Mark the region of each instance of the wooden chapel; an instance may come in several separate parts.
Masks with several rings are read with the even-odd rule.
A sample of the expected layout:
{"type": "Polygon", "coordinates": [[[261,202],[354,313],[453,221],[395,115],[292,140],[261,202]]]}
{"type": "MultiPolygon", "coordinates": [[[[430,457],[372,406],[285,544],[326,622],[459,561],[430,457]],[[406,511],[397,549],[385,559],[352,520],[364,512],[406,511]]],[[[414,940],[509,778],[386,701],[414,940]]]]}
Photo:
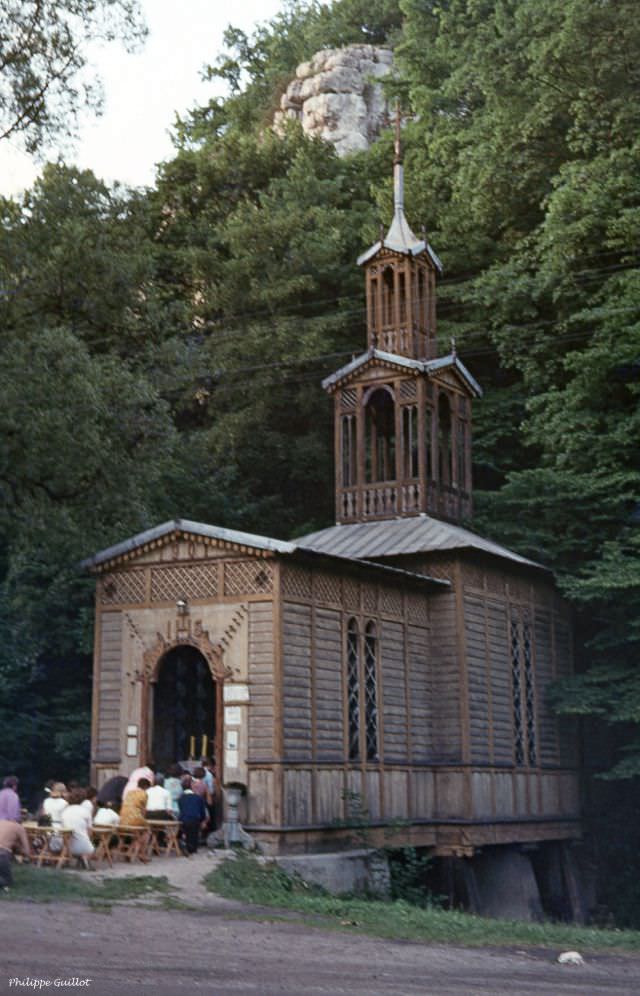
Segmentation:
{"type": "Polygon", "coordinates": [[[430,245],[413,234],[404,214],[402,164],[398,141],[394,169],[395,210],[388,233],[358,259],[366,274],[367,350],[323,382],[335,405],[336,525],[289,543],[177,518],[106,549],[84,563],[97,576],[91,764],[96,784],[152,760],[159,766],[213,752],[221,781],[246,784],[243,824],[268,853],[337,849],[349,844],[349,799],[358,798],[369,819],[371,840],[382,842],[388,825],[403,821],[395,842],[433,848],[436,855],[470,856],[488,845],[523,845],[575,839],[580,834],[577,743],[571,727],[558,721],[547,703],[548,685],[573,671],[570,616],[548,570],[461,526],[472,513],[471,408],[481,389],[455,352],[438,357],[436,334],[436,283],[442,265],[430,245]]]}

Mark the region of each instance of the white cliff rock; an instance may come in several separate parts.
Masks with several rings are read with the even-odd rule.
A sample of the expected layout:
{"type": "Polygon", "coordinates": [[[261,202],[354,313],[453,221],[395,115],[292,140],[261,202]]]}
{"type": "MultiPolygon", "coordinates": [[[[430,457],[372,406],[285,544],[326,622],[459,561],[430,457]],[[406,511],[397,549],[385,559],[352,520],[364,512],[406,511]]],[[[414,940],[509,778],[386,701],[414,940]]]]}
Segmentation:
{"type": "Polygon", "coordinates": [[[388,107],[379,80],[393,72],[393,56],[391,50],[365,44],[348,46],[341,49],[326,49],[315,54],[310,61],[297,66],[295,79],[291,81],[281,99],[281,110],[274,115],[274,127],[279,131],[287,119],[300,120],[304,132],[332,143],[340,156],[367,149],[388,121],[388,107]]]}

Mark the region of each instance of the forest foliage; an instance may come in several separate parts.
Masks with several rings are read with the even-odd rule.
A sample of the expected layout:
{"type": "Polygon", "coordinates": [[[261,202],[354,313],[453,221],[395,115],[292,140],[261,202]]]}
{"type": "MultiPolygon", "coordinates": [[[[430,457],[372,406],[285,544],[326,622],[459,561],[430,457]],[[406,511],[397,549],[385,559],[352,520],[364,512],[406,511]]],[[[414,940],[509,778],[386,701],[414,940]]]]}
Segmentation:
{"type": "Polygon", "coordinates": [[[439,327],[444,345],[455,334],[460,354],[487,392],[475,410],[476,529],[551,567],[576,610],[579,675],[556,691],[558,706],[612,731],[616,750],[600,765],[619,777],[640,773],[640,458],[640,276],[638,265],[640,218],[640,25],[633,0],[337,0],[332,4],[291,2],[251,37],[229,28],[226,54],[213,58],[209,73],[228,83],[228,96],[184,113],[175,124],[175,155],[160,167],[154,187],[143,192],[112,188],[72,165],[50,164],[24,197],[0,201],[0,493],[0,715],[3,722],[2,767],[44,776],[75,772],[87,763],[92,583],[75,568],[80,558],[164,519],[179,516],[285,537],[330,523],[332,515],[332,411],[319,380],[364,346],[364,283],[354,261],[391,212],[391,135],[383,135],[369,151],[339,160],[330,146],[304,136],[294,123],[279,137],[267,125],[294,67],[320,48],[358,41],[391,44],[396,53],[397,75],[387,86],[403,105],[407,214],[417,229],[424,222],[446,269],[439,291],[439,327]]]}

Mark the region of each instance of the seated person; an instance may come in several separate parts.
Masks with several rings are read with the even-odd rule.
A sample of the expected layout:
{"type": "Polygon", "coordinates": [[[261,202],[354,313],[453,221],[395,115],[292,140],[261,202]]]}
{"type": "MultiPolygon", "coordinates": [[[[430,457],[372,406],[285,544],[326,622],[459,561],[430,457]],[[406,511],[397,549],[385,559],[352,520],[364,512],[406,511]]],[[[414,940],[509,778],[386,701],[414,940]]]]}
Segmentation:
{"type": "Polygon", "coordinates": [[[97,788],[90,786],[85,789],[85,798],[82,804],[87,813],[91,823],[93,822],[93,818],[96,806],[97,788]]]}
{"type": "Polygon", "coordinates": [[[69,805],[62,811],[61,824],[62,829],[72,830],[70,852],[86,869],[90,867],[88,859],[94,854],[94,847],[90,838],[91,822],[86,809],[82,804],[85,799],[85,791],[81,788],[74,788],[69,795],[69,805]]]}
{"type": "Polygon", "coordinates": [[[93,821],[94,826],[104,826],[117,827],[120,822],[120,817],[116,810],[113,801],[108,801],[98,809],[93,821]]]}
{"type": "MultiPolygon", "coordinates": [[[[151,785],[149,779],[143,777],[139,779],[137,787],[131,790],[124,796],[120,814],[120,827],[149,827],[146,817],[147,795],[147,790],[151,785]]],[[[146,853],[150,838],[150,834],[148,830],[140,839],[140,848],[138,854],[141,861],[145,863],[149,860],[146,853]]]]}
{"type": "Polygon", "coordinates": [[[146,818],[153,820],[173,820],[174,818],[172,799],[168,790],[164,788],[164,779],[162,775],[157,774],[155,780],[155,784],[147,789],[146,818]]]}
{"type": "Polygon", "coordinates": [[[60,826],[62,814],[68,805],[67,796],[67,790],[65,784],[61,782],[55,782],[51,788],[49,795],[44,801],[42,807],[43,816],[50,818],[51,826],[60,826]]]}
{"type": "Polygon", "coordinates": [[[108,802],[113,802],[118,808],[122,801],[122,797],[123,791],[128,782],[127,776],[117,775],[107,780],[99,789],[96,799],[98,806],[102,806],[108,802]]]}
{"type": "Polygon", "coordinates": [[[29,843],[26,831],[22,825],[14,820],[0,819],[0,889],[6,893],[13,884],[11,865],[12,852],[17,849],[25,856],[29,856],[30,852],[29,843]]]}
{"type": "Polygon", "coordinates": [[[122,799],[124,800],[128,794],[138,788],[140,784],[140,779],[145,778],[151,786],[154,782],[154,772],[148,765],[134,770],[125,785],[122,794],[122,799]]]}

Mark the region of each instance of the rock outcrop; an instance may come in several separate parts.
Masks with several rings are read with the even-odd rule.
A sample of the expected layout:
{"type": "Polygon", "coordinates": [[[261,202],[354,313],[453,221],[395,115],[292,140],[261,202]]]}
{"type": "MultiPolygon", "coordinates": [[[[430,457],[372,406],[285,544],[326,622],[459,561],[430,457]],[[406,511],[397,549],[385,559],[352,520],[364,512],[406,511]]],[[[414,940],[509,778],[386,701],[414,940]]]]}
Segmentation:
{"type": "Polygon", "coordinates": [[[281,99],[281,110],[274,116],[274,127],[278,130],[287,119],[299,119],[305,132],[331,142],[340,156],[367,149],[382,127],[388,123],[388,106],[379,80],[391,73],[393,65],[392,50],[371,45],[357,44],[338,49],[326,49],[315,54],[311,60],[298,66],[295,79],[289,84],[281,99]]]}

